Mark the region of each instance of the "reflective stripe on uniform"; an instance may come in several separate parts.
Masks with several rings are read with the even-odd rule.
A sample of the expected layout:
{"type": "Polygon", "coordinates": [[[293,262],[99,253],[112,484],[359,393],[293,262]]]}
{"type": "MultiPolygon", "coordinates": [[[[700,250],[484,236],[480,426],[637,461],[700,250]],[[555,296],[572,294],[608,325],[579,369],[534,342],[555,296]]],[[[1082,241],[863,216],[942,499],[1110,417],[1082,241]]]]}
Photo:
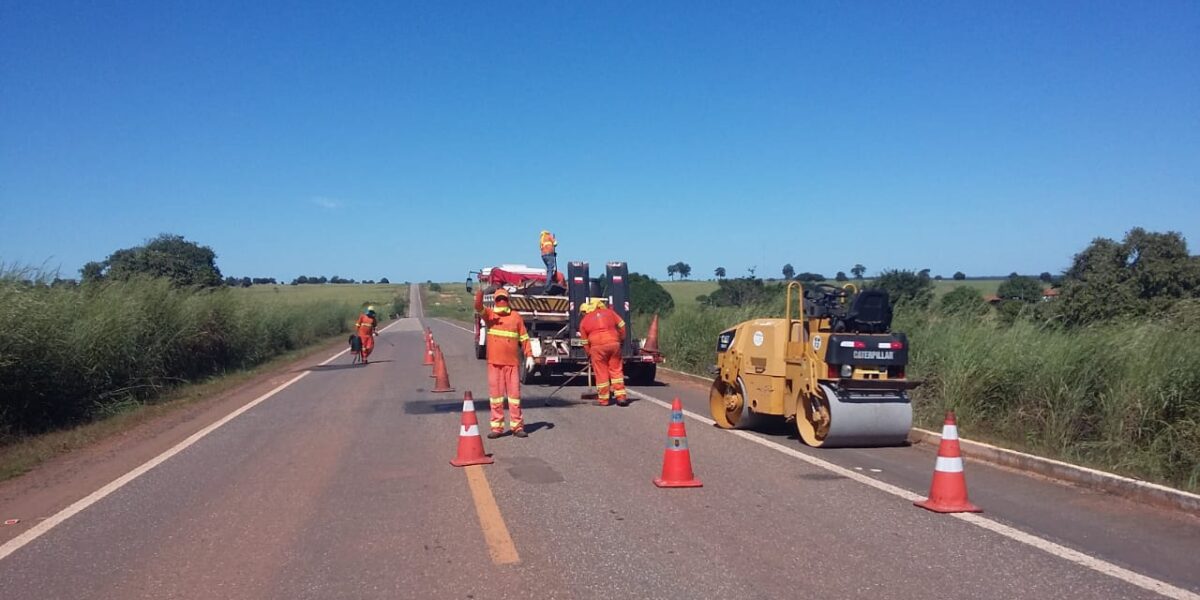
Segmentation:
{"type": "Polygon", "coordinates": [[[525,342],[529,340],[530,339],[528,335],[526,334],[521,334],[519,338],[520,343],[521,342],[525,342]]]}
{"type": "Polygon", "coordinates": [[[609,381],[611,381],[611,383],[615,385],[624,383],[624,379],[622,378],[613,378],[609,381]]]}
{"type": "Polygon", "coordinates": [[[514,331],[510,331],[494,329],[490,328],[487,332],[488,335],[494,335],[500,337],[516,339],[520,337],[519,333],[514,331]]]}
{"type": "Polygon", "coordinates": [[[513,407],[519,407],[521,402],[521,398],[514,398],[510,397],[509,400],[508,398],[509,402],[510,409],[513,407]]]}
{"type": "Polygon", "coordinates": [[[590,342],[586,339],[583,339],[581,343],[583,344],[581,345],[589,345],[590,342]]]}
{"type": "Polygon", "coordinates": [[[489,398],[489,403],[493,405],[500,404],[504,403],[503,402],[504,400],[503,396],[498,398],[489,398]]]}

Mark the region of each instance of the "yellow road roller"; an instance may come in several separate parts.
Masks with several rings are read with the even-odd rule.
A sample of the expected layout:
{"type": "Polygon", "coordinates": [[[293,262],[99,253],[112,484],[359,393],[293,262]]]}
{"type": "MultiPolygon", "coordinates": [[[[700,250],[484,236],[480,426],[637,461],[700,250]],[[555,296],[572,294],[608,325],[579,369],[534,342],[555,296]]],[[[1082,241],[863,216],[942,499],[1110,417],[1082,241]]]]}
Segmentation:
{"type": "Polygon", "coordinates": [[[909,343],[905,334],[891,332],[892,308],[886,291],[874,289],[856,290],[852,284],[841,288],[823,283],[807,290],[797,281],[787,286],[785,317],[748,320],[718,335],[716,375],[709,393],[712,417],[721,428],[747,427],[756,415],[774,416],[795,422],[801,439],[812,447],[866,447],[904,444],[913,419],[909,391],[920,383],[906,378],[909,343]]]}

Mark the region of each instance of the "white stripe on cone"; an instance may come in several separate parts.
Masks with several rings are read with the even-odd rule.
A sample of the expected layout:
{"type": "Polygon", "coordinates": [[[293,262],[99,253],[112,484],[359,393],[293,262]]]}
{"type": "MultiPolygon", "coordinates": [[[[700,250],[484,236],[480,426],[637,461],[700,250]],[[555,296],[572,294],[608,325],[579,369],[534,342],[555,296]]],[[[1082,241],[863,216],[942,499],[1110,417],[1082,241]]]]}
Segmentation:
{"type": "Polygon", "coordinates": [[[464,400],[463,407],[463,412],[469,412],[474,411],[474,406],[473,401],[469,400],[464,400]]]}
{"type": "Polygon", "coordinates": [[[953,457],[953,458],[938,456],[936,461],[935,470],[940,472],[953,473],[959,473],[963,472],[963,462],[961,457],[953,457]]]}
{"type": "Polygon", "coordinates": [[[958,440],[958,434],[956,425],[948,424],[944,426],[942,434],[941,439],[946,440],[958,440]]]}
{"type": "Polygon", "coordinates": [[[468,427],[464,426],[460,426],[460,437],[468,437],[479,436],[479,431],[477,425],[472,425],[468,427]]]}

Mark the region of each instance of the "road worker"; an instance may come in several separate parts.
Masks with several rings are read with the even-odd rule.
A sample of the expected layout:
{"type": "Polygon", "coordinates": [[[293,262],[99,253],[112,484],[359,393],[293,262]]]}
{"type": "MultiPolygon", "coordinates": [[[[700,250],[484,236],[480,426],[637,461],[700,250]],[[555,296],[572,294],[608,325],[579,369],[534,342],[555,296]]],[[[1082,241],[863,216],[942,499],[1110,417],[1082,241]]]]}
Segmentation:
{"type": "Polygon", "coordinates": [[[542,230],[539,237],[539,247],[542,259],[546,268],[546,281],[545,288],[548,289],[556,280],[557,267],[556,263],[557,255],[556,251],[557,241],[553,234],[547,230],[542,230]]]}
{"type": "Polygon", "coordinates": [[[475,295],[475,311],[487,329],[486,348],[486,359],[488,367],[489,400],[490,408],[490,432],[487,437],[492,440],[498,438],[504,434],[504,404],[507,397],[509,409],[509,424],[514,437],[527,438],[522,418],[519,373],[518,369],[523,351],[526,370],[532,370],[533,366],[530,339],[521,315],[509,306],[510,299],[507,291],[501,287],[494,292],[494,309],[483,306],[483,289],[478,290],[475,295]]]}
{"type": "Polygon", "coordinates": [[[368,305],[359,317],[354,326],[357,334],[361,341],[361,350],[362,362],[366,364],[374,346],[373,336],[378,335],[377,328],[378,320],[375,311],[375,307],[368,305]]]}
{"type": "Polygon", "coordinates": [[[579,326],[579,335],[590,360],[595,377],[598,399],[594,403],[601,406],[607,406],[611,397],[615,397],[616,405],[627,407],[628,403],[623,376],[623,361],[621,348],[625,338],[626,323],[600,299],[596,299],[583,305],[581,309],[584,313],[579,326]]]}

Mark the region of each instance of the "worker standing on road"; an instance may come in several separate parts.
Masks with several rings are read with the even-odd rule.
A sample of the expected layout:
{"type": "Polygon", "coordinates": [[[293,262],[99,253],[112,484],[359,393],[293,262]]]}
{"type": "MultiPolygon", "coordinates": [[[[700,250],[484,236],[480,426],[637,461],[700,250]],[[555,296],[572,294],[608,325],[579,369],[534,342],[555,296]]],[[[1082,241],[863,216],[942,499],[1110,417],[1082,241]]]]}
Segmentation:
{"type": "Polygon", "coordinates": [[[595,374],[598,399],[595,403],[601,406],[608,406],[611,394],[619,406],[627,406],[628,402],[623,377],[623,361],[621,347],[625,338],[625,322],[613,311],[607,308],[603,300],[597,299],[583,305],[581,309],[585,314],[580,320],[579,333],[595,374]]]}
{"type": "Polygon", "coordinates": [[[542,258],[546,268],[546,280],[545,287],[548,289],[555,281],[555,275],[557,271],[556,261],[557,257],[556,249],[557,243],[556,239],[552,233],[546,230],[542,230],[539,239],[539,246],[542,258]]]}
{"type": "Polygon", "coordinates": [[[355,324],[355,329],[357,334],[361,341],[362,353],[362,362],[366,364],[374,346],[373,337],[377,335],[377,329],[378,319],[377,319],[374,306],[367,306],[363,313],[359,317],[355,324]]]}
{"type": "Polygon", "coordinates": [[[487,329],[486,356],[488,367],[489,401],[491,410],[489,439],[495,439],[504,434],[504,403],[507,396],[509,408],[510,425],[513,435],[522,438],[527,437],[522,418],[518,367],[523,349],[526,370],[532,370],[533,364],[530,341],[522,317],[509,306],[509,294],[504,288],[498,288],[494,293],[495,309],[483,306],[483,290],[478,290],[475,295],[475,311],[487,329]]]}

